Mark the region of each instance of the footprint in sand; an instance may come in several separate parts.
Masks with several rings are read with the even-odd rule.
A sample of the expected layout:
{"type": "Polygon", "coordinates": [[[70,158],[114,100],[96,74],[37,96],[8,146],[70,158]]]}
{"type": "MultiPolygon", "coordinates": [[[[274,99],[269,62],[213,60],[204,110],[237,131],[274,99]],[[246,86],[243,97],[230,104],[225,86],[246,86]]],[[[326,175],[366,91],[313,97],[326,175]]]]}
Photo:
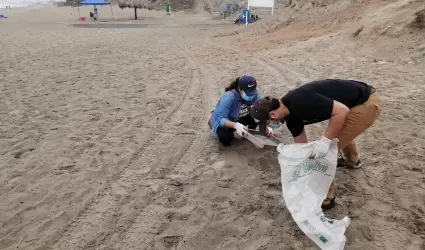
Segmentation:
{"type": "Polygon", "coordinates": [[[282,189],[280,183],[266,183],[262,185],[262,190],[264,191],[264,195],[267,197],[277,197],[282,196],[282,189]]]}
{"type": "Polygon", "coordinates": [[[166,236],[162,238],[161,237],[161,242],[162,242],[166,249],[171,249],[177,246],[183,237],[184,236],[166,236]]]}

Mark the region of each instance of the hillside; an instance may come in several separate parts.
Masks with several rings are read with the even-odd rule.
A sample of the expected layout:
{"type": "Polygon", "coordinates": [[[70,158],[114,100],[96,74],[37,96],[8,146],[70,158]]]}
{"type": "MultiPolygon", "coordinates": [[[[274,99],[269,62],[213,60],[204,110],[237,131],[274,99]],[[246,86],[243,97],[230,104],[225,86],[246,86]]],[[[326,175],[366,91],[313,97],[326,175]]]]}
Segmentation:
{"type": "Polygon", "coordinates": [[[370,45],[376,54],[392,57],[381,51],[383,49],[392,51],[395,59],[399,53],[413,56],[417,60],[423,60],[423,49],[425,32],[424,23],[425,3],[421,0],[403,0],[383,1],[377,0],[355,1],[340,0],[334,1],[302,1],[292,1],[289,6],[281,8],[273,17],[264,15],[263,19],[254,24],[247,26],[237,26],[229,31],[219,32],[215,37],[227,37],[242,44],[249,44],[248,48],[252,50],[263,48],[272,48],[290,44],[299,41],[304,41],[314,37],[327,36],[343,38],[361,45],[365,48],[370,45]]]}

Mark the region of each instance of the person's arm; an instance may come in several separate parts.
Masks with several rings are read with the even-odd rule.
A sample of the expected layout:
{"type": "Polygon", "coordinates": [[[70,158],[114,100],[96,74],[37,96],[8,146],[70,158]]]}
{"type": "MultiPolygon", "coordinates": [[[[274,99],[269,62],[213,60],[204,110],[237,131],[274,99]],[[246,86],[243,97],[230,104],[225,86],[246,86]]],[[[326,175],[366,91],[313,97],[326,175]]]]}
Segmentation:
{"type": "Polygon", "coordinates": [[[342,129],[346,119],[350,110],[346,105],[337,101],[333,102],[332,114],[328,125],[326,130],[324,134],[325,137],[331,140],[332,140],[337,137],[342,129]]]}
{"type": "Polygon", "coordinates": [[[227,120],[224,125],[226,128],[234,128],[235,122],[233,122],[229,120],[227,120]]]}
{"type": "Polygon", "coordinates": [[[294,142],[297,143],[306,143],[308,142],[307,137],[304,129],[298,136],[294,137],[294,142]]]}
{"type": "Polygon", "coordinates": [[[219,125],[221,127],[233,128],[233,127],[235,123],[231,121],[228,119],[233,100],[233,94],[231,93],[225,93],[222,97],[217,106],[216,109],[220,120],[219,125]]]}
{"type": "Polygon", "coordinates": [[[294,139],[294,142],[297,143],[306,143],[308,142],[306,134],[304,128],[303,122],[294,116],[289,115],[285,120],[287,127],[291,133],[294,139]]]}
{"type": "Polygon", "coordinates": [[[329,134],[325,132],[325,136],[331,136],[338,127],[339,122],[342,118],[342,110],[339,101],[337,105],[332,105],[335,101],[323,95],[308,90],[300,89],[294,92],[285,98],[291,103],[292,113],[285,119],[287,126],[294,138],[294,143],[307,143],[308,141],[304,128],[304,124],[303,120],[311,121],[318,120],[326,120],[331,119],[334,113],[334,108],[336,116],[329,129],[329,134]]]}

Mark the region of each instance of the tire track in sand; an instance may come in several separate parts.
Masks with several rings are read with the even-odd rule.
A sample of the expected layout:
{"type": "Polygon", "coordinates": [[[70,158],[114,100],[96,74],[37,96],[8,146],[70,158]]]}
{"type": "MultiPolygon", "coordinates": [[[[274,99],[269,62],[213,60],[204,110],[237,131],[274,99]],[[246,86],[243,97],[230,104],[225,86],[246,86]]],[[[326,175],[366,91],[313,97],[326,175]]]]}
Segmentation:
{"type": "MultiPolygon", "coordinates": [[[[203,141],[208,137],[207,133],[203,134],[197,133],[195,137],[179,136],[165,139],[170,139],[169,143],[160,148],[157,152],[151,152],[158,157],[162,157],[169,152],[178,148],[178,155],[170,155],[168,160],[161,159],[159,162],[163,162],[164,166],[159,169],[153,169],[147,166],[145,180],[147,180],[146,189],[149,189],[151,193],[150,197],[151,201],[149,205],[143,209],[125,230],[120,235],[118,243],[115,247],[120,249],[147,248],[158,249],[154,247],[157,236],[166,245],[176,245],[181,238],[181,235],[171,235],[161,236],[160,234],[168,229],[168,223],[164,223],[165,211],[169,210],[173,211],[187,207],[187,200],[183,188],[182,179],[187,179],[188,177],[184,175],[178,176],[178,167],[182,159],[187,155],[193,156],[194,149],[198,149],[199,142],[203,141]],[[183,140],[175,140],[180,137],[183,140]],[[177,143],[181,146],[176,147],[177,143]],[[177,175],[177,179],[173,178],[177,175]]],[[[197,129],[207,118],[207,112],[206,108],[210,99],[211,90],[202,69],[193,60],[189,55],[186,49],[181,49],[180,51],[186,59],[191,69],[197,76],[192,79],[196,83],[195,93],[192,92],[187,102],[182,106],[181,113],[177,112],[175,116],[177,120],[182,117],[192,117],[191,126],[197,129]],[[193,105],[198,106],[195,110],[193,105]]]]}
{"type": "Polygon", "coordinates": [[[268,84],[268,86],[280,86],[285,88],[284,90],[286,91],[297,87],[300,82],[306,79],[304,75],[294,70],[287,64],[283,62],[277,62],[273,60],[272,62],[284,67],[280,68],[275,67],[274,65],[270,63],[271,59],[262,56],[257,54],[256,55],[246,54],[244,51],[221,44],[216,43],[209,38],[204,41],[210,45],[215,47],[219,49],[235,52],[240,55],[244,55],[250,59],[255,60],[271,73],[276,80],[277,84],[268,84]],[[279,73],[283,70],[286,74],[279,73]],[[283,81],[283,83],[279,82],[283,81]]]}
{"type": "MultiPolygon", "coordinates": [[[[171,140],[174,135],[163,135],[159,132],[153,132],[149,138],[133,153],[127,164],[112,175],[102,186],[99,192],[89,199],[73,220],[59,232],[51,238],[46,240],[40,249],[45,249],[53,245],[53,248],[91,248],[99,245],[111,240],[114,236],[123,232],[131,225],[131,220],[137,217],[137,215],[146,204],[152,194],[148,192],[138,192],[136,185],[143,177],[143,171],[147,171],[143,167],[138,174],[132,175],[138,168],[128,170],[148,156],[147,152],[155,148],[156,146],[165,144],[171,140]],[[131,211],[122,220],[122,206],[131,211]]],[[[180,110],[188,100],[189,95],[194,92],[194,89],[201,85],[198,80],[199,73],[192,69],[190,84],[184,86],[185,91],[182,97],[177,104],[168,112],[162,123],[160,121],[156,131],[160,131],[174,118],[174,114],[180,110]]],[[[184,135],[179,137],[191,138],[195,136],[184,135]]]]}
{"type": "MultiPolygon", "coordinates": [[[[207,98],[209,102],[205,102],[204,107],[203,123],[201,123],[201,127],[206,129],[205,133],[198,133],[196,138],[188,150],[193,153],[190,156],[191,160],[184,157],[180,160],[186,164],[177,165],[177,169],[183,174],[188,174],[196,168],[196,164],[189,164],[187,163],[194,159],[198,159],[203,152],[203,148],[204,149],[210,136],[210,130],[207,129],[207,122],[211,114],[209,107],[213,106],[216,103],[211,103],[214,99],[215,95],[221,96],[221,87],[216,81],[212,81],[210,77],[204,77],[203,81],[208,87],[208,98],[207,98]]],[[[190,65],[197,68],[201,72],[203,76],[207,76],[206,70],[202,64],[192,56],[191,56],[189,51],[185,50],[184,54],[190,65]]]]}

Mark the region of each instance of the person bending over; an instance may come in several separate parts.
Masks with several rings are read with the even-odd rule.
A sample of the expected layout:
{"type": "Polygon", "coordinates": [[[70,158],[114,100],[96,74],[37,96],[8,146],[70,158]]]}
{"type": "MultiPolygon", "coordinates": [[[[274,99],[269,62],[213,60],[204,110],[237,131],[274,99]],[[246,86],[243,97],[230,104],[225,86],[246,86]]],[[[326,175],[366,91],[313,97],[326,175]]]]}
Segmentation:
{"type": "MultiPolygon", "coordinates": [[[[353,168],[360,168],[362,164],[359,158],[355,140],[356,137],[372,126],[379,115],[381,111],[381,102],[380,97],[375,88],[363,82],[353,80],[327,79],[311,82],[290,91],[280,99],[268,97],[258,100],[253,104],[250,110],[252,117],[258,120],[262,123],[271,124],[280,124],[285,122],[294,139],[295,143],[307,143],[307,137],[304,129],[304,125],[330,120],[328,125],[322,137],[315,145],[310,157],[314,158],[326,156],[331,143],[334,138],[339,138],[338,146],[343,152],[344,156],[338,160],[338,166],[345,166],[353,168]]],[[[332,182],[326,198],[323,202],[322,209],[327,210],[333,208],[335,205],[334,182],[332,182]]]]}

